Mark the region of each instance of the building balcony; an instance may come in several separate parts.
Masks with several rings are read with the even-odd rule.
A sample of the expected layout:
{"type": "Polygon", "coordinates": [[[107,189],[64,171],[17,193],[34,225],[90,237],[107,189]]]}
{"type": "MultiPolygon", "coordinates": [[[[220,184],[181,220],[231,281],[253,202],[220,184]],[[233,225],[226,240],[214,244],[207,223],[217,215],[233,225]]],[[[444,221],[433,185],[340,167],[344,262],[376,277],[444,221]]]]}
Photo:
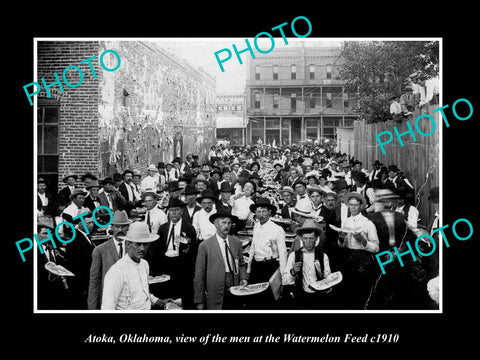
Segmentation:
{"type": "Polygon", "coordinates": [[[296,109],[260,108],[255,109],[251,108],[247,109],[247,116],[311,116],[334,115],[354,115],[352,108],[325,108],[327,107],[319,108],[321,107],[311,108],[297,107],[296,109]]]}
{"type": "Polygon", "coordinates": [[[291,87],[314,86],[321,86],[340,85],[344,84],[343,80],[333,79],[294,79],[296,80],[288,79],[277,80],[269,79],[265,79],[261,80],[246,80],[246,87],[291,87]]]}

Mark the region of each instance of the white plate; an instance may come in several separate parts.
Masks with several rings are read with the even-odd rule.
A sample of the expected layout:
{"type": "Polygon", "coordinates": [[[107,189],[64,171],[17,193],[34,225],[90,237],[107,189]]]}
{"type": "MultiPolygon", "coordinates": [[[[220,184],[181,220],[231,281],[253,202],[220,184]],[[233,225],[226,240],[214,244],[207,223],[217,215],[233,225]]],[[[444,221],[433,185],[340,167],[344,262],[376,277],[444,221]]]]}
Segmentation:
{"type": "Polygon", "coordinates": [[[257,294],[262,292],[266,290],[269,286],[269,282],[265,282],[261,283],[258,283],[245,286],[236,286],[232,287],[229,289],[232,294],[237,296],[241,296],[257,294]]]}
{"type": "Polygon", "coordinates": [[[165,274],[163,275],[162,275],[154,277],[149,276],[148,279],[149,284],[160,283],[165,282],[170,280],[170,276],[165,274]]]}
{"type": "Polygon", "coordinates": [[[343,232],[349,234],[357,234],[362,232],[365,230],[362,228],[352,230],[340,228],[335,226],[331,224],[329,224],[329,227],[334,230],[338,232],[343,232]]]}
{"type": "Polygon", "coordinates": [[[74,274],[62,266],[49,261],[45,265],[45,269],[46,269],[50,272],[56,275],[63,276],[74,276],[74,274]]]}
{"type": "Polygon", "coordinates": [[[327,278],[310,284],[310,287],[317,291],[325,290],[341,282],[343,279],[342,273],[340,271],[336,271],[338,272],[331,273],[327,278]]]}

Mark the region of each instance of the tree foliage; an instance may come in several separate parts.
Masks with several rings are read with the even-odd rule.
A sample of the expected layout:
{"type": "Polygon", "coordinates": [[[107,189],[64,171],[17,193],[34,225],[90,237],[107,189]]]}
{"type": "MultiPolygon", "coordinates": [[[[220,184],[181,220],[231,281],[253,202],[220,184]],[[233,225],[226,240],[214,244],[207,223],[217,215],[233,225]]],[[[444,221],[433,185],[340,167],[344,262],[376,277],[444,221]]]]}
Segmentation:
{"type": "Polygon", "coordinates": [[[437,76],[439,68],[439,43],[435,41],[348,41],[343,43],[342,55],[343,67],[340,74],[348,90],[358,92],[358,102],[355,107],[361,119],[365,119],[368,123],[384,121],[390,118],[389,109],[389,97],[394,94],[400,94],[403,90],[402,85],[407,77],[416,71],[421,78],[425,79],[437,76]]]}

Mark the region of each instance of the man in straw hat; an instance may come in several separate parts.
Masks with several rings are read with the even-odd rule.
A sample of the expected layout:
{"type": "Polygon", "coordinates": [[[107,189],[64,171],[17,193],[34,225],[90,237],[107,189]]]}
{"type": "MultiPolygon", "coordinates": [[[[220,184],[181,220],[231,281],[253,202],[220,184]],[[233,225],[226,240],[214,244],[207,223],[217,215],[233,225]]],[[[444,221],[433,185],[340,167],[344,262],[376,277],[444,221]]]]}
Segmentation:
{"type": "Polygon", "coordinates": [[[152,292],[156,295],[161,297],[176,298],[182,298],[182,305],[184,309],[191,309],[193,306],[193,291],[192,284],[193,280],[194,264],[196,253],[198,247],[195,228],[189,223],[183,220],[183,213],[187,204],[177,198],[170,198],[167,208],[168,221],[160,226],[158,230],[159,240],[154,242],[150,247],[145,258],[148,262],[150,266],[152,276],[162,275],[166,274],[170,276],[170,280],[165,284],[155,284],[152,292]]]}
{"type": "Polygon", "coordinates": [[[153,164],[150,164],[148,168],[147,169],[147,175],[146,177],[142,179],[140,187],[142,192],[144,192],[148,189],[153,189],[155,193],[156,192],[158,188],[159,182],[158,177],[156,177],[157,171],[158,171],[157,167],[153,164]]]}
{"type": "MultiPolygon", "coordinates": [[[[257,220],[254,225],[252,242],[249,253],[249,257],[247,269],[250,283],[259,283],[269,281],[273,274],[279,269],[281,275],[285,270],[287,252],[285,240],[285,232],[282,227],[276,224],[270,219],[272,215],[276,213],[277,209],[275,205],[271,204],[269,200],[265,198],[259,198],[256,203],[250,205],[250,211],[255,214],[257,220]]],[[[253,299],[248,306],[263,309],[275,306],[273,294],[266,293],[259,294],[257,303],[255,305],[253,299]]]]}
{"type": "Polygon", "coordinates": [[[240,309],[242,304],[228,291],[231,286],[247,285],[247,281],[246,266],[244,261],[242,245],[241,241],[234,237],[229,235],[233,224],[238,222],[238,218],[226,212],[218,212],[209,216],[209,220],[215,225],[216,233],[208,239],[201,243],[198,249],[195,268],[194,287],[194,299],[197,309],[201,310],[240,309]]]}
{"type": "Polygon", "coordinates": [[[215,234],[216,230],[215,226],[209,221],[209,217],[216,212],[215,203],[217,198],[211,189],[205,189],[200,196],[196,200],[202,207],[202,209],[194,214],[192,223],[197,232],[197,237],[200,242],[209,238],[215,234]]]}
{"type": "Polygon", "coordinates": [[[283,206],[281,210],[281,215],[284,219],[288,219],[292,218],[292,216],[290,210],[295,207],[296,201],[296,194],[293,188],[289,186],[285,186],[281,188],[280,194],[283,200],[283,206]]]}
{"type": "Polygon", "coordinates": [[[109,240],[95,247],[92,253],[92,263],[90,269],[90,275],[88,295],[87,301],[89,310],[96,310],[100,309],[102,292],[103,288],[104,280],[106,274],[112,265],[125,255],[124,242],[122,236],[125,236],[132,221],[128,217],[126,210],[121,211],[117,210],[114,214],[112,219],[110,232],[112,236],[109,240]]]}
{"type": "Polygon", "coordinates": [[[126,235],[122,237],[125,243],[125,255],[110,267],[105,277],[102,298],[101,310],[149,310],[154,306],[163,307],[166,301],[159,299],[150,293],[148,284],[149,266],[148,262],[143,259],[151,243],[158,239],[159,235],[150,233],[146,224],[142,222],[134,222],[130,227],[126,235]]]}
{"type": "Polygon", "coordinates": [[[379,241],[376,228],[372,221],[371,221],[361,213],[362,209],[366,206],[366,201],[359,193],[351,192],[344,196],[343,200],[347,206],[351,216],[350,216],[342,223],[341,227],[349,232],[339,232],[338,244],[343,250],[343,261],[344,287],[345,292],[344,296],[345,304],[348,308],[357,309],[363,309],[371,288],[373,279],[372,276],[375,263],[371,255],[379,251],[379,241]]]}
{"type": "Polygon", "coordinates": [[[73,193],[78,176],[72,173],[68,173],[62,180],[66,185],[64,188],[59,191],[58,196],[58,201],[60,204],[67,205],[70,201],[69,196],[73,193]]]}
{"type": "Polygon", "coordinates": [[[328,255],[323,252],[323,246],[321,239],[323,232],[318,223],[308,218],[302,226],[296,229],[295,233],[301,237],[301,248],[289,254],[283,278],[284,285],[295,285],[293,290],[295,306],[299,309],[320,309],[328,307],[325,291],[316,291],[309,285],[315,282],[326,278],[331,272],[328,255]]]}

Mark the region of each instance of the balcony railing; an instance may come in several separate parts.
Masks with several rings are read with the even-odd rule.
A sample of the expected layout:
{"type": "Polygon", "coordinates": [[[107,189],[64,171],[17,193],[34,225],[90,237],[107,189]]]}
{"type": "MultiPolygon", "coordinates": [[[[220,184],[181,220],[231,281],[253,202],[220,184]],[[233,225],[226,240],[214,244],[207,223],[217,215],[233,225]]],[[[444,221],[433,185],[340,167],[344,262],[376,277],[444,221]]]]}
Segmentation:
{"type": "Polygon", "coordinates": [[[343,85],[344,83],[342,80],[334,79],[284,79],[280,80],[266,79],[259,80],[246,80],[246,87],[261,87],[266,86],[271,87],[294,86],[298,87],[305,86],[318,86],[339,85],[343,85]]]}

